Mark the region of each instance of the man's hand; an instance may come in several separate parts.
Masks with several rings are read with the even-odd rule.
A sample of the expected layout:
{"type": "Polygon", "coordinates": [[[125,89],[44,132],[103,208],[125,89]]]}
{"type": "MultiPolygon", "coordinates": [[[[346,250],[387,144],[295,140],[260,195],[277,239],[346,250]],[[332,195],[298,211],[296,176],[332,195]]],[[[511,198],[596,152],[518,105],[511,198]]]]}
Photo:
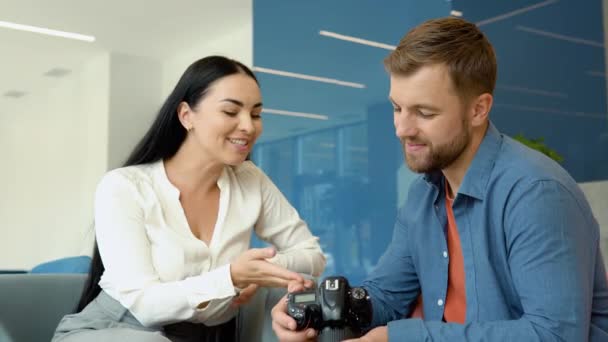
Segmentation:
{"type": "MultiPolygon", "coordinates": [[[[315,341],[317,334],[315,330],[311,328],[300,331],[295,331],[296,327],[296,321],[287,314],[287,296],[284,296],[273,308],[271,312],[272,320],[272,327],[280,342],[292,342],[315,341]]],[[[303,286],[301,282],[293,281],[288,284],[288,292],[292,292],[304,290],[305,286],[303,286]]],[[[306,287],[312,287],[312,281],[309,280],[305,283],[306,287]]]]}
{"type": "Polygon", "coordinates": [[[388,340],[388,331],[387,326],[381,326],[371,330],[365,335],[360,338],[356,339],[350,339],[343,342],[387,342],[388,340]]]}

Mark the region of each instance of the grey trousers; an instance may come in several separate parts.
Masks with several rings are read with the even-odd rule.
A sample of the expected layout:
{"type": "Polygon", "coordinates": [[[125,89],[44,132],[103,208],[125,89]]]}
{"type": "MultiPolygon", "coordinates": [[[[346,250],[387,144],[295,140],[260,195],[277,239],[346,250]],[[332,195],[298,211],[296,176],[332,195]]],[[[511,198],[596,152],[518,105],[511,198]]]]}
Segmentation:
{"type": "Polygon", "coordinates": [[[55,332],[52,342],[67,342],[104,341],[117,342],[121,341],[144,342],[188,342],[195,341],[199,342],[232,341],[238,340],[237,335],[236,318],[219,326],[210,327],[200,324],[186,322],[173,324],[159,328],[146,328],[123,306],[103,291],[79,313],[67,315],[61,320],[55,332]]]}

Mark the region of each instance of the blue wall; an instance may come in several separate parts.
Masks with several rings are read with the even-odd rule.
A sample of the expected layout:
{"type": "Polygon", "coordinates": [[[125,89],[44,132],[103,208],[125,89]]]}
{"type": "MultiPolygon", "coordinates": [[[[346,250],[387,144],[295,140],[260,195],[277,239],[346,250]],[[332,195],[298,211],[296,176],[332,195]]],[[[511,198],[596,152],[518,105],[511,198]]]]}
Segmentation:
{"type": "Polygon", "coordinates": [[[426,1],[383,1],[381,7],[377,1],[254,1],[254,66],[331,78],[364,84],[363,89],[257,73],[262,87],[264,107],[269,108],[326,115],[328,120],[284,117],[263,113],[265,133],[255,149],[253,159],[275,182],[295,206],[317,236],[330,259],[325,273],[347,275],[353,283],[358,283],[376,263],[391,238],[398,201],[404,194],[413,174],[404,168],[401,149],[394,135],[391,106],[388,100],[388,80],[381,61],[391,51],[321,36],[318,31],[325,30],[395,45],[407,30],[427,19],[448,15],[451,9],[450,3],[444,0],[426,1]]]}
{"type": "MultiPolygon", "coordinates": [[[[449,15],[453,8],[464,12],[464,19],[477,21],[530,5],[533,1],[492,1],[492,7],[485,1],[410,0],[370,1],[300,1],[254,0],[254,66],[331,78],[364,84],[366,88],[354,88],[257,72],[262,88],[265,108],[326,115],[329,120],[320,120],[263,114],[265,132],[255,149],[253,159],[274,181],[299,211],[320,241],[329,258],[326,274],[347,275],[353,283],[358,283],[374,266],[390,240],[397,208],[406,198],[408,185],[415,175],[405,167],[401,149],[394,135],[391,106],[388,100],[388,79],[381,62],[390,50],[352,43],[319,35],[320,29],[393,45],[410,29],[425,20],[449,15]]],[[[603,48],[549,40],[513,28],[517,20],[531,20],[526,26],[582,37],[599,42],[603,41],[600,0],[594,0],[587,11],[575,7],[573,1],[563,1],[481,27],[496,47],[499,60],[499,81],[492,118],[499,128],[509,134],[523,133],[530,138],[544,137],[548,144],[566,158],[564,164],[580,181],[608,178],[607,122],[604,78],[585,74],[587,70],[604,71],[603,48]],[[584,25],[559,24],[562,11],[570,15],[585,16],[584,25]],[[546,16],[554,18],[543,21],[548,25],[540,25],[539,19],[546,16]],[[558,31],[562,27],[573,26],[572,31],[558,31]]]]}
{"type": "Polygon", "coordinates": [[[521,133],[532,138],[544,138],[547,144],[564,157],[563,165],[579,182],[608,179],[608,117],[606,103],[605,52],[601,0],[562,0],[551,2],[538,0],[512,1],[453,0],[453,8],[463,12],[465,19],[476,23],[537,4],[549,3],[544,6],[502,20],[480,25],[496,49],[499,67],[495,104],[491,116],[498,128],[510,135],[521,133]],[[530,92],[518,88],[534,89],[530,92]]]}

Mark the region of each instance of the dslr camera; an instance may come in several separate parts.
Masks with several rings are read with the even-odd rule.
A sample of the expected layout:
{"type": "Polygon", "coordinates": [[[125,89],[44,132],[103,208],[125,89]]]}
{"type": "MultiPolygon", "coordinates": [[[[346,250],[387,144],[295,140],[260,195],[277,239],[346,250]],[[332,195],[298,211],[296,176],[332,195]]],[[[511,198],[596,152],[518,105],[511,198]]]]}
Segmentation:
{"type": "Polygon", "coordinates": [[[364,329],[371,323],[372,315],[371,301],[366,290],[361,287],[350,287],[346,278],[339,276],[332,276],[324,279],[320,282],[317,288],[288,294],[288,313],[297,323],[297,330],[303,330],[307,328],[313,328],[319,332],[319,341],[324,342],[340,341],[344,339],[361,337],[364,329]]]}

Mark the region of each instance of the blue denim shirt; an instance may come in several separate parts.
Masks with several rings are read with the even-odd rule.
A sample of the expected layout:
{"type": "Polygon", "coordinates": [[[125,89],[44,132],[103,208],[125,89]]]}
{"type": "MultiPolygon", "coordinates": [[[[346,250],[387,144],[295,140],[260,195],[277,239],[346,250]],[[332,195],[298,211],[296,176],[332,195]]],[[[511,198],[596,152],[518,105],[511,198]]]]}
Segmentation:
{"type": "Polygon", "coordinates": [[[442,322],[447,288],[449,256],[447,252],[444,179],[441,173],[429,174],[419,178],[411,185],[407,201],[399,211],[391,244],[364,284],[371,296],[373,308],[373,326],[388,324],[389,341],[587,341],[608,341],[608,289],[606,273],[599,247],[599,228],[582,191],[564,169],[550,159],[501,134],[491,123],[452,204],[461,243],[466,277],[466,323],[462,324],[442,322]],[[422,292],[424,319],[405,319],[410,313],[420,292],[422,292]]]}

